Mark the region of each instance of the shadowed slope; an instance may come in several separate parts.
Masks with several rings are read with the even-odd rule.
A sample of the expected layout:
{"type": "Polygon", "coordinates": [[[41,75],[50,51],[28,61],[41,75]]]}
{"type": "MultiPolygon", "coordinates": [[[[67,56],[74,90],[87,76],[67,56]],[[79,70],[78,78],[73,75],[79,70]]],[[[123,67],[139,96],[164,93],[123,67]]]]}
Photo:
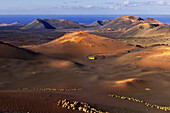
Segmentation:
{"type": "Polygon", "coordinates": [[[43,24],[39,21],[38,20],[38,19],[34,21],[21,28],[21,29],[25,30],[29,30],[40,29],[46,29],[43,24]]]}
{"type": "Polygon", "coordinates": [[[126,50],[134,48],[133,46],[130,46],[123,42],[122,42],[107,38],[94,35],[85,32],[79,31],[73,33],[69,33],[60,38],[45,44],[32,48],[34,50],[45,53],[46,54],[57,54],[62,55],[65,57],[82,57],[90,54],[99,53],[115,52],[118,51],[126,50]]]}
{"type": "Polygon", "coordinates": [[[64,29],[79,28],[83,28],[85,27],[75,22],[69,20],[61,19],[38,19],[34,21],[22,28],[23,29],[29,29],[27,30],[36,29],[64,29]]]}
{"type": "Polygon", "coordinates": [[[48,23],[57,29],[67,29],[76,28],[74,29],[79,28],[83,28],[85,27],[73,21],[68,20],[64,19],[40,19],[48,23]]]}
{"type": "Polygon", "coordinates": [[[28,24],[22,28],[20,28],[25,30],[28,29],[28,30],[35,29],[55,29],[55,28],[46,22],[40,19],[38,19],[34,21],[29,24],[28,24]]]}
{"type": "Polygon", "coordinates": [[[99,27],[103,26],[103,25],[102,21],[98,20],[94,22],[89,25],[90,26],[97,27],[99,27]]]}
{"type": "Polygon", "coordinates": [[[39,54],[26,49],[20,48],[7,43],[0,42],[0,58],[10,58],[25,59],[34,59],[35,57],[39,55],[39,54]]]}
{"type": "Polygon", "coordinates": [[[106,19],[102,21],[98,20],[90,24],[89,26],[98,27],[104,26],[105,25],[112,21],[113,20],[107,19],[106,19]]]}
{"type": "Polygon", "coordinates": [[[37,19],[38,21],[42,23],[45,29],[54,29],[56,28],[52,26],[46,22],[40,19],[37,19]]]}

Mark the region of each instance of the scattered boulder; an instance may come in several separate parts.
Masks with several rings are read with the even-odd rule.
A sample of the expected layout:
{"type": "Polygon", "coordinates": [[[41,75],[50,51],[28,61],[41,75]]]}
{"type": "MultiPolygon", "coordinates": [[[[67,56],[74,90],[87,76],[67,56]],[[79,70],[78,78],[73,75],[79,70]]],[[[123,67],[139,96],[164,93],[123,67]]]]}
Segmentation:
{"type": "Polygon", "coordinates": [[[74,110],[84,111],[82,112],[89,113],[109,113],[107,112],[103,112],[100,110],[96,110],[98,109],[93,108],[89,105],[87,103],[75,101],[69,101],[66,99],[62,100],[59,100],[57,105],[59,106],[63,106],[61,107],[74,110]]]}

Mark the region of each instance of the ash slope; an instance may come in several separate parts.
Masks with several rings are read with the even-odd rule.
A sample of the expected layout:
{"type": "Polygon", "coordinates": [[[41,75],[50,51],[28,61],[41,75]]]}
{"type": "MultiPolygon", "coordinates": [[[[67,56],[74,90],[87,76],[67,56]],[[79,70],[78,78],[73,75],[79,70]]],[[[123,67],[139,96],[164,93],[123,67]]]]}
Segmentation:
{"type": "Polygon", "coordinates": [[[30,49],[47,54],[56,54],[61,55],[64,57],[82,57],[90,54],[101,53],[114,52],[126,50],[136,48],[133,46],[131,46],[123,42],[122,42],[107,38],[94,35],[84,32],[81,31],[77,31],[77,32],[65,34],[64,36],[58,39],[52,41],[48,43],[43,44],[36,47],[30,48],[30,49]]]}
{"type": "Polygon", "coordinates": [[[147,48],[144,48],[143,50],[130,53],[122,56],[117,59],[119,59],[118,62],[121,63],[125,62],[131,64],[138,66],[144,67],[148,67],[164,69],[170,69],[170,46],[160,45],[156,46],[151,47],[153,46],[151,46],[147,48]]]}
{"type": "Polygon", "coordinates": [[[20,48],[16,46],[14,46],[10,44],[2,42],[0,42],[0,58],[10,58],[25,59],[35,59],[36,57],[40,55],[40,54],[34,52],[26,49],[20,48]]]}
{"type": "Polygon", "coordinates": [[[75,29],[79,28],[80,29],[85,27],[75,22],[69,20],[63,19],[38,19],[34,21],[29,24],[28,24],[21,29],[25,30],[40,29],[73,29],[71,28],[75,29]]]}

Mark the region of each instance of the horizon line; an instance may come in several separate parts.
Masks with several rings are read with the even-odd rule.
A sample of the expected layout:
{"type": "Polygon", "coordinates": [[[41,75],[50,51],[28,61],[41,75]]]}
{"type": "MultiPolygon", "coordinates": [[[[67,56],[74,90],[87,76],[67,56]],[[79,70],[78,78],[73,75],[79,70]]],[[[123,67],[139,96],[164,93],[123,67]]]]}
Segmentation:
{"type": "Polygon", "coordinates": [[[170,15],[170,14],[0,14],[1,15],[170,15]]]}

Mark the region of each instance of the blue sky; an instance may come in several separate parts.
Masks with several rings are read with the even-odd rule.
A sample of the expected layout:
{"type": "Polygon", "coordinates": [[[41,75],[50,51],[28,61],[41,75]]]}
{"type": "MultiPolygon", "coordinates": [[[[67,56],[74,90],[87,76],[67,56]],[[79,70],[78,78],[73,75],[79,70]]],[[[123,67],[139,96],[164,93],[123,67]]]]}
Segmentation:
{"type": "Polygon", "coordinates": [[[83,14],[81,15],[88,14],[97,14],[95,15],[102,14],[170,14],[170,0],[0,0],[0,14],[61,14],[65,15],[70,14],[83,14]]]}

